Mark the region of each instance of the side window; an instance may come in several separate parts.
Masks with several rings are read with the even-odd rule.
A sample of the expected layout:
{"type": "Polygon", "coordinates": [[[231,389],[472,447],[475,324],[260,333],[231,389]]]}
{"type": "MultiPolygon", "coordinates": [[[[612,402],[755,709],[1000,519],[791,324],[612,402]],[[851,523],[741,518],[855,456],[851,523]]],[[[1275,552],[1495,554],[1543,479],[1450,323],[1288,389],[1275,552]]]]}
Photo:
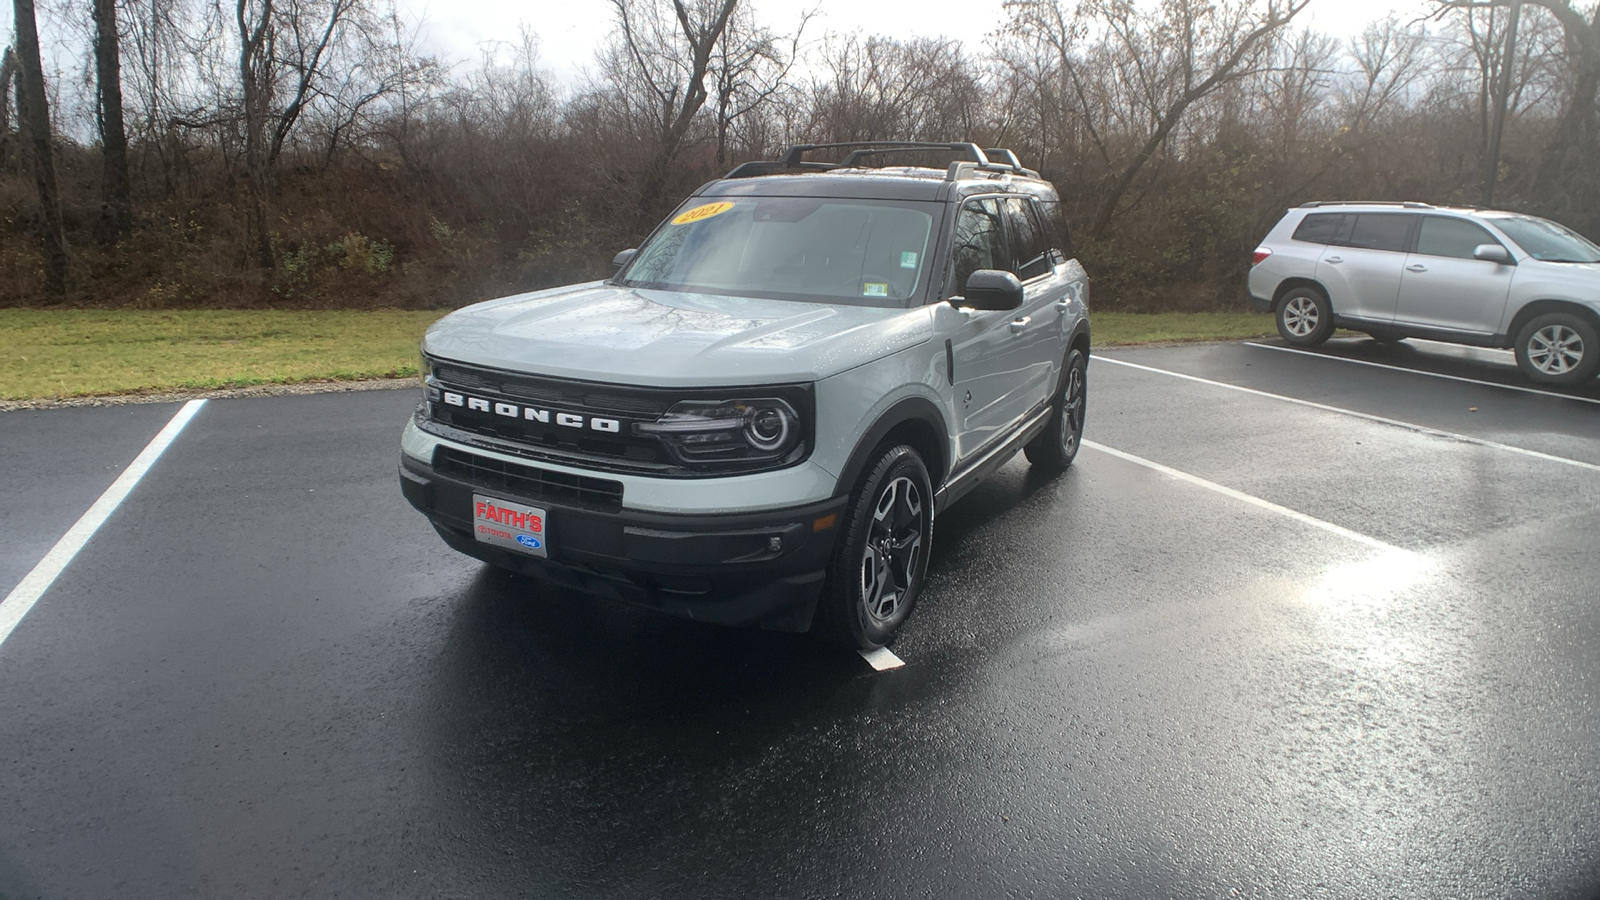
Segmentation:
{"type": "Polygon", "coordinates": [[[1333,243],[1345,216],[1341,213],[1317,213],[1307,215],[1293,233],[1292,240],[1324,244],[1333,243]]]}
{"type": "Polygon", "coordinates": [[[1481,227],[1466,220],[1433,216],[1423,217],[1420,228],[1416,253],[1429,255],[1473,260],[1475,247],[1482,244],[1500,244],[1497,240],[1481,227]]]}
{"type": "Polygon", "coordinates": [[[1354,227],[1344,244],[1357,248],[1403,252],[1408,250],[1410,231],[1416,216],[1410,214],[1392,213],[1364,214],[1356,215],[1354,227]]]}
{"type": "Polygon", "coordinates": [[[967,280],[973,272],[984,269],[1012,270],[999,200],[994,199],[968,200],[962,207],[955,224],[952,255],[954,267],[953,296],[964,296],[967,280]]]}
{"type": "Polygon", "coordinates": [[[1049,246],[1061,253],[1063,258],[1070,260],[1075,256],[1063,204],[1058,200],[1037,200],[1033,201],[1036,210],[1039,214],[1049,246]]]}
{"type": "Polygon", "coordinates": [[[1006,209],[1012,240],[1012,254],[1016,265],[1015,272],[1020,280],[1026,281],[1048,273],[1052,270],[1052,261],[1048,254],[1050,248],[1029,201],[1023,198],[1012,197],[1002,201],[1006,209]]]}

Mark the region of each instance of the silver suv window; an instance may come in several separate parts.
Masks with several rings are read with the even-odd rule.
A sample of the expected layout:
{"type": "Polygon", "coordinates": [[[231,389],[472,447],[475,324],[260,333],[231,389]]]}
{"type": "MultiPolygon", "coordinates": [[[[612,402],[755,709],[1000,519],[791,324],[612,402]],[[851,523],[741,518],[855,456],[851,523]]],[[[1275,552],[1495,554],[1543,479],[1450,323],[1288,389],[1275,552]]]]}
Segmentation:
{"type": "Polygon", "coordinates": [[[1576,233],[1555,222],[1530,216],[1495,217],[1492,221],[1535,259],[1547,262],[1570,263],[1600,263],[1600,248],[1576,233]]]}
{"type": "Polygon", "coordinates": [[[1479,245],[1500,243],[1484,229],[1474,223],[1461,219],[1436,216],[1424,216],[1420,227],[1416,253],[1425,255],[1466,259],[1474,259],[1474,250],[1479,245]]]}
{"type": "Polygon", "coordinates": [[[1416,216],[1399,213],[1363,213],[1354,216],[1355,222],[1352,228],[1347,222],[1341,230],[1349,229],[1349,236],[1345,239],[1336,239],[1335,243],[1356,248],[1401,252],[1408,250],[1411,227],[1416,216]]]}

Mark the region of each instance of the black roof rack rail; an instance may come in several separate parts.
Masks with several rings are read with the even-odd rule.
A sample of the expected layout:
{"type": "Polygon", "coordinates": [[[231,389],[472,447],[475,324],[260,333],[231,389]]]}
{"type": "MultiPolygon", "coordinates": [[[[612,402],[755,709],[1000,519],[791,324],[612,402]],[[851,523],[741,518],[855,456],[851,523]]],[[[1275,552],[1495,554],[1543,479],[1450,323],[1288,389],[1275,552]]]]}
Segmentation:
{"type": "Polygon", "coordinates": [[[1010,173],[1035,178],[1039,177],[1036,172],[1024,168],[1010,150],[985,151],[973,142],[864,141],[819,144],[800,144],[789,146],[777,160],[744,162],[729,172],[724,178],[740,178],[782,173],[820,172],[861,166],[866,158],[874,155],[899,152],[936,152],[959,153],[962,158],[950,164],[946,179],[954,180],[969,172],[1010,173]],[[818,150],[847,148],[851,150],[841,164],[804,161],[803,154],[818,150]],[[990,153],[1003,157],[1003,161],[991,160],[990,153]]]}
{"type": "Polygon", "coordinates": [[[1432,204],[1413,201],[1377,201],[1343,200],[1341,201],[1312,201],[1301,204],[1300,208],[1313,208],[1335,206],[1362,205],[1387,206],[1399,206],[1405,208],[1426,209],[1437,208],[1432,204]]]}

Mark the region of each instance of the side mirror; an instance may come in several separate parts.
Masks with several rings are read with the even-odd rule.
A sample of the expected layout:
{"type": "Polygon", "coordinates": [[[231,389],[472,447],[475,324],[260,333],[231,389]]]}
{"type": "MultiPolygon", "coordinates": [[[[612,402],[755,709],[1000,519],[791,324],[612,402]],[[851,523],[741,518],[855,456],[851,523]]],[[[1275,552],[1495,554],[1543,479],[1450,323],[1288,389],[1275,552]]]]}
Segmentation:
{"type": "Polygon", "coordinates": [[[1503,246],[1499,244],[1480,244],[1475,247],[1473,255],[1476,260],[1493,261],[1500,264],[1507,264],[1511,262],[1509,251],[1503,246]]]}
{"type": "Polygon", "coordinates": [[[637,254],[637,248],[630,248],[619,252],[613,257],[612,264],[615,269],[619,270],[624,266],[637,254]]]}
{"type": "Polygon", "coordinates": [[[972,273],[967,280],[964,296],[957,305],[985,311],[1006,311],[1018,309],[1023,305],[1024,289],[1018,278],[1013,273],[991,269],[983,269],[972,273]]]}

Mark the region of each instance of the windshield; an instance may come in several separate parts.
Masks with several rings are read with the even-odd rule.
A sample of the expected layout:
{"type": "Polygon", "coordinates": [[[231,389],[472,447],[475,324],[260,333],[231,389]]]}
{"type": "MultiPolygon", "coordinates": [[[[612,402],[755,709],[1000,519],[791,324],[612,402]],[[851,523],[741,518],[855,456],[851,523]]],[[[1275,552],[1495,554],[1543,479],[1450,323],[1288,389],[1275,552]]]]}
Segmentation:
{"type": "Polygon", "coordinates": [[[1520,216],[1491,219],[1493,223],[1510,237],[1535,259],[1548,262],[1575,263],[1600,263],[1600,248],[1575,232],[1557,223],[1540,218],[1520,216]]]}
{"type": "Polygon", "coordinates": [[[879,200],[788,197],[742,197],[719,201],[691,201],[653,235],[615,281],[624,286],[756,297],[876,306],[901,306],[922,288],[937,204],[879,200]]]}

